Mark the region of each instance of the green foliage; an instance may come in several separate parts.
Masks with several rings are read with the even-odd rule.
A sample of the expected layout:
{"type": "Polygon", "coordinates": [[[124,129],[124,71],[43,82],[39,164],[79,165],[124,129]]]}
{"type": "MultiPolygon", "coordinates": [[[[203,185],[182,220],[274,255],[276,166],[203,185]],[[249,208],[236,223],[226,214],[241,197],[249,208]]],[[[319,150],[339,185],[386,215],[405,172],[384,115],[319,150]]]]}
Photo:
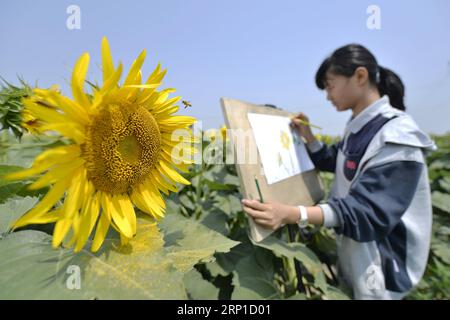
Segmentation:
{"type": "Polygon", "coordinates": [[[0,235],[6,233],[10,228],[13,222],[33,207],[38,201],[38,197],[30,197],[28,196],[23,198],[19,197],[13,197],[9,198],[6,202],[0,205],[0,235]]]}
{"type": "MultiPolygon", "coordinates": [[[[26,230],[2,235],[0,242],[0,254],[2,258],[0,276],[0,299],[185,299],[189,296],[200,299],[204,293],[193,282],[197,283],[199,276],[193,266],[200,261],[211,261],[215,252],[227,252],[237,243],[207,228],[192,220],[169,213],[163,224],[159,225],[159,230],[144,217],[139,218],[137,236],[125,246],[120,246],[120,242],[115,233],[109,233],[100,251],[94,254],[89,251],[90,243],[78,254],[66,248],[51,249],[51,235],[37,230],[26,230]],[[73,268],[79,269],[78,274],[81,276],[78,287],[71,285],[73,268]],[[204,239],[211,239],[205,243],[204,239]]],[[[210,283],[201,282],[200,284],[209,294],[214,293],[216,299],[218,290],[210,283]]],[[[24,198],[20,208],[29,207],[29,200],[24,198]]]]}
{"type": "Polygon", "coordinates": [[[213,294],[211,298],[217,299],[219,291],[213,284],[205,280],[200,281],[201,274],[193,267],[214,261],[214,253],[224,254],[239,243],[213,230],[205,225],[217,226],[217,219],[197,221],[180,215],[178,206],[168,206],[165,219],[157,227],[150,224],[143,216],[138,219],[138,234],[127,246],[120,246],[120,241],[114,231],[109,233],[100,251],[94,254],[89,251],[90,240],[81,252],[75,253],[70,249],[63,248],[53,249],[51,245],[52,224],[36,226],[32,225],[13,232],[9,231],[12,222],[33,207],[46,190],[30,192],[27,187],[31,181],[12,182],[4,179],[5,174],[30,165],[35,156],[47,148],[64,143],[54,138],[24,136],[20,144],[6,131],[1,135],[0,164],[0,253],[2,257],[0,272],[0,299],[172,299],[205,298],[202,294],[213,294]],[[81,276],[80,288],[71,289],[71,271],[73,267],[78,268],[81,276]]]}
{"type": "Polygon", "coordinates": [[[433,210],[433,221],[431,247],[427,269],[423,278],[417,287],[408,297],[410,299],[450,299],[450,221],[450,143],[450,135],[433,136],[433,138],[438,146],[438,150],[429,155],[427,159],[432,196],[433,210]]]}
{"type": "MultiPolygon", "coordinates": [[[[0,119],[4,128],[11,129],[16,136],[22,137],[20,144],[7,129],[0,133],[0,257],[0,298],[7,299],[25,298],[58,299],[349,299],[348,289],[337,282],[335,275],[336,250],[333,232],[324,228],[309,228],[295,235],[295,242],[290,242],[286,227],[279,229],[263,241],[255,244],[249,236],[247,216],[242,212],[240,187],[234,165],[192,165],[185,175],[192,185],[180,186],[179,192],[166,197],[167,215],[157,227],[153,226],[143,216],[139,216],[138,235],[126,246],[120,246],[115,232],[109,233],[101,250],[93,255],[87,248],[76,254],[70,249],[50,247],[53,225],[31,226],[10,233],[9,227],[13,221],[28,210],[46,193],[47,189],[31,191],[27,188],[31,181],[12,182],[1,178],[6,174],[31,165],[35,156],[48,148],[66,143],[57,137],[37,137],[24,134],[10,122],[17,123],[15,104],[26,92],[9,85],[1,90],[8,93],[0,97],[0,119]],[[81,275],[81,289],[70,289],[70,266],[79,267],[81,275]],[[299,262],[303,277],[298,280],[294,260],[299,262]],[[296,290],[300,279],[307,291],[301,294],[296,290]]],[[[449,270],[450,258],[449,238],[450,206],[449,198],[450,182],[450,136],[434,137],[440,149],[427,157],[432,194],[434,215],[433,234],[428,268],[420,285],[409,295],[408,299],[450,299],[450,275],[449,270]]],[[[328,194],[333,178],[333,174],[321,173],[323,184],[328,194]]],[[[339,138],[319,136],[325,143],[335,143],[339,138]]],[[[203,142],[203,150],[209,143],[203,142]]],[[[89,240],[85,248],[91,247],[89,240]]]]}
{"type": "Polygon", "coordinates": [[[13,181],[9,181],[4,178],[5,175],[12,172],[17,171],[22,168],[30,167],[35,157],[43,151],[49,148],[63,144],[64,142],[57,139],[57,137],[35,136],[28,134],[23,135],[20,142],[17,139],[13,134],[7,131],[2,131],[0,134],[0,204],[4,202],[10,197],[18,196],[22,197],[29,196],[37,196],[45,194],[48,189],[46,188],[32,191],[27,189],[32,180],[13,181]]]}
{"type": "Polygon", "coordinates": [[[19,79],[20,83],[22,87],[15,86],[6,81],[7,80],[2,79],[0,90],[0,130],[6,130],[11,129],[14,134],[19,138],[23,135],[24,131],[21,125],[22,118],[21,113],[23,106],[21,102],[22,98],[30,96],[32,90],[30,86],[21,79],[19,79]]]}
{"type": "Polygon", "coordinates": [[[190,171],[184,176],[193,183],[182,188],[178,194],[171,194],[167,204],[179,214],[199,221],[204,225],[240,243],[226,254],[216,253],[215,260],[204,265],[196,265],[197,270],[202,274],[204,280],[211,282],[219,289],[219,298],[224,299],[326,299],[349,298],[345,293],[335,286],[334,279],[330,272],[330,265],[335,254],[334,240],[331,234],[319,229],[309,229],[307,235],[297,235],[297,240],[303,239],[294,243],[289,243],[286,226],[259,243],[253,242],[249,234],[247,217],[242,210],[239,182],[234,166],[210,164],[191,165],[190,171]],[[297,277],[294,265],[294,259],[300,262],[303,276],[302,280],[308,292],[301,294],[297,292],[297,277]],[[329,256],[323,254],[321,250],[331,250],[329,256]]]}

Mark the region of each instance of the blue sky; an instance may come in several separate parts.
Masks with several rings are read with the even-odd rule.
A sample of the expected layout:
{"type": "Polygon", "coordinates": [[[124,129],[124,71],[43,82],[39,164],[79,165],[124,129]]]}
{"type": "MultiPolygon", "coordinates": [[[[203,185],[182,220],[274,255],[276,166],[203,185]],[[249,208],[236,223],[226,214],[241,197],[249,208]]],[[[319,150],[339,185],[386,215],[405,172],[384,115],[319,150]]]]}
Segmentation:
{"type": "Polygon", "coordinates": [[[322,60],[336,48],[351,42],[358,42],[368,47],[376,56],[380,64],[392,69],[400,75],[406,86],[406,101],[408,110],[426,132],[440,133],[449,132],[450,107],[450,0],[413,1],[357,0],[330,1],[200,0],[98,1],[37,1],[9,0],[0,3],[0,75],[14,83],[20,74],[26,81],[46,87],[58,82],[66,94],[70,95],[67,79],[78,56],[87,50],[92,57],[88,76],[90,80],[100,80],[100,51],[101,37],[105,35],[109,38],[115,63],[122,61],[127,68],[143,48],[147,48],[147,59],[143,69],[144,77],[150,73],[159,61],[169,70],[162,87],[174,87],[183,98],[191,101],[193,107],[180,113],[193,115],[203,122],[203,129],[221,126],[223,122],[219,99],[225,97],[240,99],[255,103],[271,103],[290,111],[302,111],[309,115],[312,122],[321,125],[325,134],[340,134],[350,113],[337,113],[326,99],[325,94],[314,86],[314,75],[322,60]],[[81,8],[81,30],[70,30],[66,27],[67,7],[73,3],[81,8]],[[381,30],[370,30],[366,27],[367,7],[373,3],[381,8],[381,30]]]}

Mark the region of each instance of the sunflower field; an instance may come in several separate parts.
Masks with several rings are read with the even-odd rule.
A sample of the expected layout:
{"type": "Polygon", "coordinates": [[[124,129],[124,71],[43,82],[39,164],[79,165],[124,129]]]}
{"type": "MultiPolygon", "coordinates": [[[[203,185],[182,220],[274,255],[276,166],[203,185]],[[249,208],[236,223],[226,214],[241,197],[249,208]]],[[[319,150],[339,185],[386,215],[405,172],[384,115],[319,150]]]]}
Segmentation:
{"type": "MultiPolygon", "coordinates": [[[[142,84],[140,68],[146,53],[141,53],[132,66],[122,86],[118,85],[122,70],[121,64],[113,65],[106,38],[102,46],[103,87],[85,80],[89,56],[84,54],[77,62],[72,79],[74,101],[62,95],[57,88],[42,89],[32,87],[22,80],[18,86],[3,80],[0,96],[0,268],[0,299],[350,299],[349,290],[340,284],[335,268],[336,252],[333,231],[311,227],[295,234],[295,242],[290,242],[287,227],[281,228],[263,241],[256,244],[249,236],[247,217],[242,210],[240,186],[234,166],[183,161],[175,165],[169,157],[175,146],[166,138],[176,129],[190,129],[194,118],[176,115],[178,98],[168,98],[173,89],[156,90],[165,72],[158,66],[146,82],[142,84]],[[300,266],[302,278],[297,278],[296,263],[300,266]],[[85,84],[93,89],[88,93],[83,91],[85,84]],[[105,165],[100,159],[109,159],[111,164],[105,165]],[[299,279],[305,288],[299,293],[299,279]],[[167,153],[156,156],[157,149],[167,153]],[[125,113],[122,106],[130,107],[125,113]]],[[[424,278],[407,299],[450,299],[450,135],[433,137],[440,148],[427,158],[432,191],[434,216],[432,240],[428,266],[424,278]]],[[[190,140],[198,147],[187,150],[193,153],[208,149],[212,141],[227,144],[226,131],[222,128],[209,133],[201,132],[190,140]]],[[[325,186],[329,190],[333,174],[320,173],[325,186]]],[[[317,137],[328,144],[338,139],[328,136],[317,137]]]]}

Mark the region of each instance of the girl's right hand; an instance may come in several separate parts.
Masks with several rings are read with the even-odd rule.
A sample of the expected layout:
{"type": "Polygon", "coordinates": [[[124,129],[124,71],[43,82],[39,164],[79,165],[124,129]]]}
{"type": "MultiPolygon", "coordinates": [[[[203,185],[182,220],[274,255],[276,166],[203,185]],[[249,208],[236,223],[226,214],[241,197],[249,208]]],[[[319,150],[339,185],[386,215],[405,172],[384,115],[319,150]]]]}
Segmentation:
{"type": "Polygon", "coordinates": [[[291,125],[293,129],[309,143],[315,140],[315,138],[309,125],[302,123],[302,121],[308,123],[309,123],[309,119],[305,114],[301,113],[299,113],[299,114],[292,118],[291,121],[291,125]]]}

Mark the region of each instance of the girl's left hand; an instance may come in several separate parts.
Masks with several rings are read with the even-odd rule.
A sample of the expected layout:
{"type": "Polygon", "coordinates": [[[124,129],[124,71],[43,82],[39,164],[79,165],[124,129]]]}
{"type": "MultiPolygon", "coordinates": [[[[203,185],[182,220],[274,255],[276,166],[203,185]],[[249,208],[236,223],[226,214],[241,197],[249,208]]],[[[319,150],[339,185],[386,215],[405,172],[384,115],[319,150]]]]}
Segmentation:
{"type": "Polygon", "coordinates": [[[291,223],[296,223],[297,215],[299,216],[298,208],[280,203],[276,202],[269,201],[262,203],[256,200],[243,199],[242,203],[244,206],[244,210],[249,216],[253,217],[255,222],[265,228],[272,230],[276,230],[280,227],[286,224],[291,223]]]}

